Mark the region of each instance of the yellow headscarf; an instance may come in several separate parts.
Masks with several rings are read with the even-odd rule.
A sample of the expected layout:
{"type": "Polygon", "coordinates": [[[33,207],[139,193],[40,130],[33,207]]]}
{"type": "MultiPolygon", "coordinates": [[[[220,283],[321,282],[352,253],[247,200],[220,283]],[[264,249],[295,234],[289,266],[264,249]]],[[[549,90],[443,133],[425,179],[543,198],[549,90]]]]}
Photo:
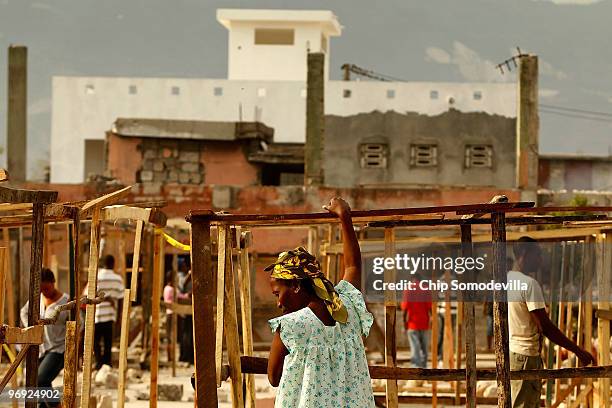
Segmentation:
{"type": "Polygon", "coordinates": [[[324,301],[333,319],[340,323],[346,323],[348,319],[348,314],[347,310],[335,289],[331,281],[326,278],[321,271],[320,264],[312,254],[302,247],[296,249],[280,253],[276,262],[266,268],[266,272],[272,270],[271,277],[276,279],[291,280],[303,280],[308,279],[312,281],[316,296],[324,301]]]}

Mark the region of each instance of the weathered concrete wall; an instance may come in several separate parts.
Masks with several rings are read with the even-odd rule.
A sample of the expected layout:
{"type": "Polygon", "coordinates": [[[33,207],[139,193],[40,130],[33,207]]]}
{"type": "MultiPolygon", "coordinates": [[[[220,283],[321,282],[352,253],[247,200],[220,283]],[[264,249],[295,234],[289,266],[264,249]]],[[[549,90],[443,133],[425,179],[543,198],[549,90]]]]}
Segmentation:
{"type": "Polygon", "coordinates": [[[375,112],[344,117],[326,115],[326,132],[324,156],[324,177],[326,185],[341,187],[356,187],[361,185],[398,186],[420,185],[491,186],[510,188],[514,186],[515,172],[515,119],[481,112],[466,113],[452,109],[439,115],[431,116],[411,112],[404,114],[389,111],[385,113],[375,112]],[[388,168],[361,168],[359,147],[363,143],[386,143],[388,147],[388,168]],[[465,147],[472,144],[484,144],[493,146],[493,163],[491,168],[465,168],[465,147]],[[437,167],[416,167],[411,165],[410,154],[411,144],[437,144],[437,167]]]}

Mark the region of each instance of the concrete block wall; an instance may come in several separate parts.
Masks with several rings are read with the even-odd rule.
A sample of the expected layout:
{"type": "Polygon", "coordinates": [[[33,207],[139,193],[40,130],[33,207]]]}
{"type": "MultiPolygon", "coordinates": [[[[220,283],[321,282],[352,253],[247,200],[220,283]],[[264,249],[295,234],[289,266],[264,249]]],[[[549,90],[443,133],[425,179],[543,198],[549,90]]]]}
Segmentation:
{"type": "Polygon", "coordinates": [[[146,138],[141,140],[142,163],[139,173],[138,181],[144,184],[155,183],[163,184],[167,183],[186,184],[201,184],[204,180],[204,166],[200,159],[200,145],[196,142],[181,140],[159,140],[146,138]]]}

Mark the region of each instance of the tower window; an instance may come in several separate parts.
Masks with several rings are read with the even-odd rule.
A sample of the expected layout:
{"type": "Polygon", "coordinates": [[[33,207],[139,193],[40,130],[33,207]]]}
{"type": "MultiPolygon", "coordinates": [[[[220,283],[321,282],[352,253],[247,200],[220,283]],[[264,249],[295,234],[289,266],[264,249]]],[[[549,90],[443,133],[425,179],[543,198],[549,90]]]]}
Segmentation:
{"type": "Polygon", "coordinates": [[[254,43],[257,45],[294,45],[295,33],[293,29],[271,29],[257,28],[255,30],[254,43]]]}
{"type": "Polygon", "coordinates": [[[213,91],[215,97],[216,96],[222,96],[223,94],[223,88],[221,87],[215,87],[213,91]]]}
{"type": "Polygon", "coordinates": [[[434,99],[434,100],[439,98],[439,94],[437,90],[431,90],[430,93],[430,99],[434,99]]]}
{"type": "Polygon", "coordinates": [[[473,94],[473,99],[476,100],[481,100],[482,98],[482,92],[480,91],[475,91],[473,94]]]}
{"type": "Polygon", "coordinates": [[[128,91],[130,95],[134,95],[137,94],[137,86],[135,85],[130,85],[128,91]]]}
{"type": "Polygon", "coordinates": [[[343,98],[350,98],[352,95],[352,91],[349,89],[344,89],[343,92],[343,98]]]}
{"type": "Polygon", "coordinates": [[[172,86],[171,89],[171,94],[174,95],[180,95],[180,87],[176,86],[172,86]]]}

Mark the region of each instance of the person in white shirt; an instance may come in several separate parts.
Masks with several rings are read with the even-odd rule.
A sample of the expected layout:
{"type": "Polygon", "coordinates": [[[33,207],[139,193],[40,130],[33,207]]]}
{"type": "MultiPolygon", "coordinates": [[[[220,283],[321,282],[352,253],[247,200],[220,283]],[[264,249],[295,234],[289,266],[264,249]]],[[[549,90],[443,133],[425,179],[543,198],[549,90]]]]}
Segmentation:
{"type": "MultiPolygon", "coordinates": [[[[65,325],[68,318],[68,311],[60,313],[57,320],[54,324],[44,326],[44,332],[43,343],[39,348],[38,387],[50,388],[53,381],[61,371],[64,365],[65,341],[65,325]]],[[[56,289],[55,284],[55,278],[53,272],[47,268],[43,268],[41,272],[41,279],[40,288],[41,292],[40,303],[40,318],[52,318],[57,314],[56,309],[60,306],[66,304],[69,300],[69,296],[56,289]]],[[[29,301],[21,308],[20,315],[21,322],[24,327],[28,327],[28,315],[29,301]]],[[[43,401],[38,405],[42,407],[47,406],[43,401]]],[[[56,406],[49,403],[49,406],[56,406]]]]}
{"type": "MultiPolygon", "coordinates": [[[[517,280],[525,284],[526,290],[511,290],[507,291],[508,301],[508,311],[510,362],[510,370],[537,369],[544,367],[540,356],[543,335],[554,343],[576,354],[582,366],[594,363],[593,356],[564,335],[549,318],[545,308],[544,296],[540,285],[533,277],[542,265],[542,255],[540,247],[535,240],[529,237],[521,237],[513,248],[515,259],[514,269],[508,272],[507,277],[508,281],[517,280]]],[[[531,408],[540,406],[541,380],[511,380],[512,408],[531,408]]]]}
{"type": "Polygon", "coordinates": [[[105,296],[105,300],[95,307],[94,353],[96,360],[96,369],[100,369],[103,365],[107,365],[111,366],[111,354],[113,334],[113,329],[121,306],[120,302],[123,298],[125,289],[123,279],[121,276],[113,271],[115,261],[113,255],[106,255],[102,260],[103,267],[99,269],[97,288],[98,292],[104,292],[105,296]]]}

